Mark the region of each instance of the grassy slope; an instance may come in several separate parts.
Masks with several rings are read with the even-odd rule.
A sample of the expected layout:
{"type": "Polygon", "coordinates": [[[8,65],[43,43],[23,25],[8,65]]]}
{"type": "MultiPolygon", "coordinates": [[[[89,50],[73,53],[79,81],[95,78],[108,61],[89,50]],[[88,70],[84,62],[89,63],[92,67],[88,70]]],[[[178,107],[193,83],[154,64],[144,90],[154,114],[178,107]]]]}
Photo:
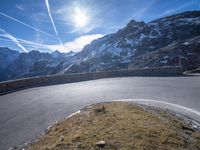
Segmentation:
{"type": "Polygon", "coordinates": [[[67,149],[71,150],[78,149],[85,149],[89,150],[98,149],[105,149],[109,150],[116,149],[125,150],[134,149],[143,150],[141,149],[154,150],[156,149],[169,150],[195,149],[200,150],[200,132],[193,130],[190,126],[185,123],[179,118],[173,116],[167,112],[150,108],[136,106],[131,103],[125,102],[113,102],[111,103],[102,103],[90,106],[83,109],[82,113],[77,114],[58,123],[51,127],[49,131],[44,135],[40,137],[38,141],[34,143],[29,146],[28,150],[60,150],[67,149]],[[106,142],[104,148],[99,148],[95,143],[102,140],[106,142]]]}

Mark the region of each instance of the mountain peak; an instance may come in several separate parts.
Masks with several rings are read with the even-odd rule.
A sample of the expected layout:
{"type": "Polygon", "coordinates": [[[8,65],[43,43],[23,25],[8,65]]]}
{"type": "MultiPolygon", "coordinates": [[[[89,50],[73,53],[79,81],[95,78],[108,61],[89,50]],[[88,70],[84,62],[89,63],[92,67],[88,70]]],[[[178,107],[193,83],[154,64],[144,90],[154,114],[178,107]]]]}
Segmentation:
{"type": "Polygon", "coordinates": [[[59,52],[61,51],[56,50],[50,54],[55,58],[62,57],[63,57],[63,55],[64,53],[59,52]]]}
{"type": "Polygon", "coordinates": [[[130,27],[139,26],[144,26],[146,24],[142,21],[131,20],[127,25],[127,27],[132,26],[130,27]]]}
{"type": "Polygon", "coordinates": [[[50,54],[59,53],[60,55],[61,52],[57,50],[54,51],[50,54]]]}
{"type": "Polygon", "coordinates": [[[13,50],[7,47],[0,47],[0,52],[6,52],[11,51],[15,53],[21,53],[15,50],[13,50]]]}

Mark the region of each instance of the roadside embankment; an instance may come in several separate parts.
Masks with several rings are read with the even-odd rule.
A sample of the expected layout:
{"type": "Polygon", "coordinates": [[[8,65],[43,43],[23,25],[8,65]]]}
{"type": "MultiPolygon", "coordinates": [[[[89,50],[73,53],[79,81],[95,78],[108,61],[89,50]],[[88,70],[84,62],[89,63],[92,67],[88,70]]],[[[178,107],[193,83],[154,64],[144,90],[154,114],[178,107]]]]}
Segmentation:
{"type": "Polygon", "coordinates": [[[61,75],[57,75],[38,77],[26,78],[9,81],[3,82],[0,83],[0,95],[2,95],[10,92],[27,88],[41,86],[45,85],[49,85],[65,83],[69,83],[97,79],[105,78],[118,77],[138,76],[167,76],[182,75],[183,71],[182,67],[162,67],[152,68],[134,69],[130,70],[112,71],[102,72],[82,73],[78,73],[61,75]]]}
{"type": "Polygon", "coordinates": [[[146,149],[151,150],[160,149],[165,150],[183,149],[187,150],[196,149],[200,149],[200,132],[190,124],[186,122],[181,118],[172,113],[157,108],[139,105],[129,102],[104,102],[85,107],[80,112],[61,121],[55,124],[47,130],[45,134],[38,138],[38,140],[34,142],[27,147],[28,150],[55,150],[70,149],[68,150],[77,149],[100,149],[111,150],[122,149],[126,150],[133,149],[139,150],[146,149]]]}

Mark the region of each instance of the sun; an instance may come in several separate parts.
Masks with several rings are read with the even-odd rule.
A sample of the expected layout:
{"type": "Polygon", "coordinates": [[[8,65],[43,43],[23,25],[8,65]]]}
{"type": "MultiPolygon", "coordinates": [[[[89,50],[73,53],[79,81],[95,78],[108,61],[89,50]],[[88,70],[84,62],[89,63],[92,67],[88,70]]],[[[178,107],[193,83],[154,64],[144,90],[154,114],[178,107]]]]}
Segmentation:
{"type": "Polygon", "coordinates": [[[89,17],[86,11],[87,10],[82,9],[78,7],[76,7],[74,13],[73,17],[73,21],[76,27],[79,28],[86,27],[84,26],[88,25],[89,19],[89,17]]]}

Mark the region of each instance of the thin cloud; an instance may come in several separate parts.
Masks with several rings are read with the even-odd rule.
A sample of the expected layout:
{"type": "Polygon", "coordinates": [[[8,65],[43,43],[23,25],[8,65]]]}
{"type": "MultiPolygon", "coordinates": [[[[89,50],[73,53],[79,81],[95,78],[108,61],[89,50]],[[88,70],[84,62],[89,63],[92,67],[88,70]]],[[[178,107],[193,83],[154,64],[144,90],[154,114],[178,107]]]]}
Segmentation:
{"type": "Polygon", "coordinates": [[[157,19],[159,17],[161,17],[173,14],[174,13],[181,11],[186,8],[192,5],[197,4],[198,4],[197,1],[191,1],[187,3],[183,3],[185,4],[179,6],[172,9],[169,9],[165,11],[157,16],[156,15],[157,19]]]}
{"type": "MultiPolygon", "coordinates": [[[[52,50],[54,49],[51,49],[51,45],[40,44],[38,43],[26,40],[14,37],[18,42],[22,43],[28,47],[33,47],[40,50],[42,49],[52,50]]],[[[4,39],[0,39],[1,40],[5,41],[9,41],[13,42],[14,41],[9,38],[9,40],[4,39]]],[[[1,35],[0,33],[1,38],[2,37],[8,38],[8,36],[4,34],[1,35]]]]}
{"type": "Polygon", "coordinates": [[[45,0],[45,2],[48,12],[51,22],[53,26],[55,32],[60,43],[63,48],[64,48],[64,46],[58,34],[57,29],[55,25],[54,21],[52,17],[49,4],[48,0],[45,0]]]}
{"type": "Polygon", "coordinates": [[[61,45],[51,45],[50,47],[50,45],[48,46],[52,49],[55,49],[56,51],[56,49],[62,52],[68,52],[70,51],[77,52],[81,51],[83,47],[91,42],[96,39],[103,37],[105,35],[99,34],[91,34],[93,35],[88,35],[82,36],[77,38],[72,41],[67,42],[64,44],[65,48],[66,49],[61,49],[63,48],[59,46],[61,45]]]}
{"type": "MultiPolygon", "coordinates": [[[[148,1],[148,3],[144,6],[139,9],[137,9],[131,17],[133,17],[131,19],[133,19],[134,17],[134,19],[138,20],[142,20],[142,19],[152,7],[158,0],[150,0],[152,1],[148,1]]],[[[130,17],[129,19],[130,21],[130,17]]]]}
{"type": "Polygon", "coordinates": [[[82,36],[78,38],[77,38],[74,40],[70,42],[65,43],[65,47],[69,50],[76,52],[81,51],[84,46],[92,42],[93,40],[103,37],[103,35],[101,34],[95,34],[91,35],[88,35],[82,36]]]}
{"type": "Polygon", "coordinates": [[[34,30],[41,33],[51,37],[57,39],[56,37],[48,33],[34,27],[26,23],[21,21],[6,14],[2,12],[0,12],[0,16],[1,15],[12,20],[21,24],[34,30]]]}
{"type": "Polygon", "coordinates": [[[25,47],[20,44],[20,43],[15,37],[8,33],[4,30],[0,28],[0,32],[1,32],[3,36],[9,39],[14,43],[25,52],[29,52],[28,51],[25,47]]]}
{"type": "MultiPolygon", "coordinates": [[[[2,34],[0,34],[1,37],[5,37],[10,39],[9,41],[13,42],[13,38],[17,41],[21,43],[24,43],[22,44],[27,46],[25,47],[30,47],[36,49],[36,50],[45,51],[43,50],[47,51],[51,50],[52,51],[59,50],[61,52],[67,52],[72,51],[77,52],[81,51],[83,47],[91,42],[96,39],[103,37],[105,35],[99,34],[95,34],[82,36],[77,38],[72,41],[71,41],[64,43],[65,48],[64,48],[60,45],[41,44],[34,42],[18,38],[17,38],[13,36],[12,40],[8,35],[2,34]]],[[[3,39],[4,41],[6,40],[4,39],[3,39]]],[[[8,41],[7,39],[6,41],[8,41]]]]}
{"type": "Polygon", "coordinates": [[[24,11],[25,10],[23,6],[20,4],[14,6],[21,11],[24,11]]]}

